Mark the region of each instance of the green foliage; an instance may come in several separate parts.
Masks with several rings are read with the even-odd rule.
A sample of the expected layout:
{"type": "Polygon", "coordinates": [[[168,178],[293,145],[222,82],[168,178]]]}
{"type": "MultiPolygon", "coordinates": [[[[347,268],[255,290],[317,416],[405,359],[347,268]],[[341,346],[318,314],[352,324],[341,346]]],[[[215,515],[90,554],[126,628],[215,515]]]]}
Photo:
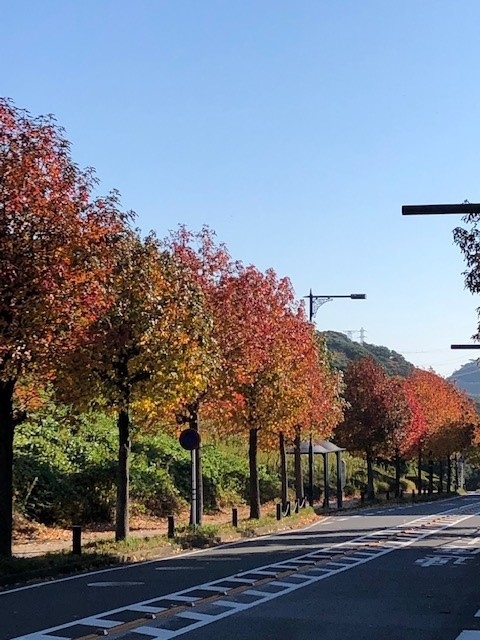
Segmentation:
{"type": "Polygon", "coordinates": [[[48,406],[17,428],[15,437],[14,492],[16,507],[30,517],[47,524],[110,520],[115,500],[114,486],[116,474],[115,453],[115,431],[109,418],[101,414],[84,414],[74,418],[64,407],[48,406]]]}
{"type": "Polygon", "coordinates": [[[391,489],[391,486],[389,482],[382,480],[376,480],[378,481],[374,481],[375,494],[376,493],[385,493],[391,489]]]}
{"type": "Polygon", "coordinates": [[[412,490],[416,490],[416,486],[415,482],[406,478],[401,478],[400,481],[400,487],[403,491],[407,492],[411,492],[412,490]]]}
{"type": "Polygon", "coordinates": [[[215,525],[205,525],[192,528],[191,526],[180,529],[175,537],[175,542],[185,549],[188,548],[201,548],[210,547],[221,542],[221,538],[219,535],[220,528],[215,525]]]}
{"type": "Polygon", "coordinates": [[[346,484],[344,487],[344,493],[345,497],[351,497],[355,496],[357,492],[355,487],[354,486],[350,484],[346,484]]]}
{"type": "Polygon", "coordinates": [[[182,507],[185,507],[190,485],[189,453],[182,448],[176,439],[164,434],[148,435],[134,434],[131,461],[131,484],[130,491],[132,500],[140,502],[147,513],[157,516],[162,516],[173,513],[178,513],[182,507]]]}
{"type": "Polygon", "coordinates": [[[206,510],[214,510],[240,503],[245,501],[246,493],[246,486],[249,474],[248,461],[246,455],[236,453],[223,447],[219,448],[207,445],[203,450],[202,467],[204,482],[204,501],[206,510]]]}
{"type": "Polygon", "coordinates": [[[279,475],[270,470],[265,466],[259,466],[259,475],[260,495],[262,503],[269,502],[279,498],[281,491],[281,481],[279,475]]]}
{"type": "Polygon", "coordinates": [[[328,331],[323,333],[328,348],[331,353],[332,363],[335,368],[345,371],[352,361],[367,357],[373,358],[378,364],[382,365],[389,375],[398,375],[404,377],[408,376],[413,367],[402,355],[383,346],[374,345],[366,343],[362,344],[352,341],[344,333],[328,331]]]}
{"type": "MultiPolygon", "coordinates": [[[[48,403],[26,422],[18,427],[15,438],[14,484],[16,509],[28,517],[43,523],[69,526],[73,523],[111,522],[114,516],[117,467],[117,433],[114,419],[101,413],[72,414],[68,407],[48,403]]],[[[176,438],[165,434],[142,434],[133,427],[130,475],[130,492],[133,509],[159,517],[177,513],[186,507],[190,497],[190,454],[181,447],[176,438]]],[[[202,466],[204,482],[205,510],[210,511],[245,502],[247,498],[249,470],[247,457],[241,449],[219,445],[215,446],[206,444],[202,451],[202,466]]],[[[260,465],[260,484],[263,501],[278,499],[280,492],[278,473],[268,465],[260,465]]]]}

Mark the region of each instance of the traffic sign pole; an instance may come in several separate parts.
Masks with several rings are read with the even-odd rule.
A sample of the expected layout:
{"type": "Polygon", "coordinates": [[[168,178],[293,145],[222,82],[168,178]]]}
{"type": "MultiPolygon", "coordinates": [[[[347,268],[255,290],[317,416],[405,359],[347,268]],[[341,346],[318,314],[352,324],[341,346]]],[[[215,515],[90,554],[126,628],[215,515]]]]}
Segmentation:
{"type": "Polygon", "coordinates": [[[187,428],[180,433],[179,440],[180,443],[183,448],[190,451],[191,457],[191,498],[190,523],[195,529],[199,522],[197,491],[197,455],[201,440],[198,430],[191,428],[187,428]]]}
{"type": "Polygon", "coordinates": [[[196,450],[192,448],[191,452],[191,505],[190,522],[194,529],[196,528],[197,524],[197,485],[196,462],[196,450]]]}

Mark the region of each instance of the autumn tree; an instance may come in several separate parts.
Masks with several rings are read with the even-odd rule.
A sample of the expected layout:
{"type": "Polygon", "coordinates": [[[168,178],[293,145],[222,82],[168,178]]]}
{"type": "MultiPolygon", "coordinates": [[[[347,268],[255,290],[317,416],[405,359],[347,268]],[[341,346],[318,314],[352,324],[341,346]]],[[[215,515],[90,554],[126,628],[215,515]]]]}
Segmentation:
{"type": "Polygon", "coordinates": [[[421,473],[422,453],[426,452],[428,457],[429,477],[429,492],[433,492],[433,464],[435,459],[440,461],[447,459],[448,476],[450,476],[450,455],[464,449],[471,440],[476,419],[476,413],[474,405],[466,396],[450,383],[433,372],[419,369],[414,369],[408,379],[407,383],[413,393],[423,415],[424,427],[422,435],[418,442],[418,452],[419,458],[418,467],[419,479],[417,484],[421,487],[421,473]]]}
{"type": "Polygon", "coordinates": [[[389,418],[393,424],[385,444],[385,452],[389,458],[393,458],[395,472],[394,493],[397,498],[400,494],[400,483],[402,462],[406,453],[409,449],[413,431],[417,429],[420,416],[418,412],[418,406],[408,388],[404,379],[397,376],[393,376],[386,379],[385,384],[385,392],[389,401],[388,410],[389,418]]]}
{"type": "Polygon", "coordinates": [[[274,448],[279,439],[283,439],[282,448],[296,420],[306,420],[308,409],[316,402],[315,424],[325,426],[335,411],[322,411],[326,406],[325,398],[336,393],[337,376],[331,372],[326,374],[323,360],[324,348],[318,350],[313,328],[306,320],[303,309],[295,302],[290,286],[286,281],[278,281],[273,273],[262,274],[257,270],[232,259],[226,247],[216,242],[213,232],[206,227],[196,234],[181,226],[167,241],[167,247],[188,267],[192,279],[201,287],[213,324],[212,330],[216,366],[212,367],[207,386],[196,399],[186,399],[183,409],[184,419],[198,427],[198,410],[203,406],[203,413],[216,428],[218,435],[232,429],[244,429],[245,389],[242,376],[253,367],[257,372],[258,407],[262,404],[262,423],[255,446],[274,448]],[[270,298],[264,301],[263,287],[270,298]],[[273,308],[269,300],[275,300],[273,308]]]}
{"type": "Polygon", "coordinates": [[[104,286],[109,275],[109,255],[117,233],[124,225],[125,217],[119,210],[115,193],[105,199],[93,199],[91,194],[96,182],[92,171],[81,171],[72,161],[69,144],[51,116],[36,118],[17,108],[8,100],[0,99],[0,555],[11,555],[12,523],[12,472],[14,428],[23,417],[14,405],[14,393],[18,384],[26,375],[44,379],[64,353],[81,340],[86,329],[110,303],[104,286]]]}
{"type": "Polygon", "coordinates": [[[282,500],[287,501],[287,489],[285,443],[294,444],[295,482],[297,500],[303,498],[303,480],[301,470],[300,448],[302,432],[315,439],[327,439],[342,417],[343,404],[340,396],[341,386],[341,374],[331,367],[330,357],[323,338],[315,331],[313,325],[307,321],[302,307],[295,313],[287,314],[284,325],[283,354],[279,361],[284,372],[283,379],[284,383],[277,400],[284,413],[276,428],[278,434],[281,465],[282,489],[282,500]]]}
{"type": "MultiPolygon", "coordinates": [[[[421,454],[427,434],[427,423],[422,408],[422,406],[415,394],[414,387],[411,382],[410,378],[404,378],[402,382],[409,408],[410,418],[406,429],[401,433],[397,443],[399,455],[404,459],[409,460],[416,456],[419,457],[417,488],[420,493],[422,485],[421,476],[421,454]]],[[[396,481],[395,495],[397,496],[400,491],[399,482],[396,481]]]]}
{"type": "Polygon", "coordinates": [[[131,413],[144,417],[147,412],[158,414],[168,406],[172,411],[181,396],[194,395],[205,386],[204,346],[207,353],[210,321],[204,312],[202,293],[190,279],[174,256],[161,249],[153,233],[143,241],[133,230],[126,230],[116,255],[115,269],[111,279],[111,293],[113,301],[109,309],[89,328],[87,344],[74,354],[68,374],[64,370],[62,380],[71,400],[75,392],[82,399],[98,398],[117,413],[118,441],[118,470],[116,524],[116,540],[123,540],[129,533],[129,463],[131,445],[131,413]]]}
{"type": "MultiPolygon", "coordinates": [[[[177,421],[199,431],[200,413],[202,406],[207,405],[212,397],[212,392],[217,389],[220,378],[220,346],[223,330],[224,312],[220,290],[220,283],[237,273],[238,269],[242,268],[240,263],[233,261],[225,245],[217,242],[213,230],[206,226],[196,233],[181,225],[176,231],[171,233],[163,242],[163,247],[173,255],[182,265],[191,281],[200,289],[203,295],[205,310],[211,321],[211,339],[203,344],[204,358],[209,364],[209,373],[204,379],[204,386],[196,389],[194,394],[179,397],[176,412],[177,421]]],[[[203,483],[201,446],[195,450],[195,463],[197,494],[196,511],[196,523],[201,525],[203,517],[203,483]]],[[[218,414],[218,403],[213,410],[218,414]]]]}
{"type": "Polygon", "coordinates": [[[343,446],[351,450],[365,452],[367,465],[367,494],[369,499],[373,499],[374,495],[373,474],[373,464],[374,458],[382,454],[388,446],[388,442],[394,437],[395,429],[408,418],[408,407],[403,393],[398,383],[387,376],[383,368],[370,358],[365,358],[353,362],[349,365],[345,374],[345,388],[344,395],[346,403],[343,421],[336,430],[336,436],[343,446]]]}
{"type": "Polygon", "coordinates": [[[219,284],[217,303],[222,311],[222,330],[217,336],[220,348],[221,365],[215,391],[215,402],[227,406],[231,419],[229,423],[234,432],[248,434],[249,445],[250,493],[250,518],[260,518],[260,501],[258,467],[259,434],[261,429],[268,430],[277,423],[282,410],[276,402],[285,371],[281,364],[281,342],[284,335],[285,318],[295,306],[292,288],[287,279],[279,279],[272,269],[264,273],[252,266],[238,268],[237,273],[224,276],[219,284]]]}

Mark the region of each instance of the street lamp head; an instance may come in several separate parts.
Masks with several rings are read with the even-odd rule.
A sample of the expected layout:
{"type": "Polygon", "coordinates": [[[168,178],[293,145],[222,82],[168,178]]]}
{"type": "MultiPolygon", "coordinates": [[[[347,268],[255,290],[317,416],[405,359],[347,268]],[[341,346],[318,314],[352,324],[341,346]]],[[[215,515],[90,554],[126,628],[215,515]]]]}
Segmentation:
{"type": "Polygon", "coordinates": [[[479,214],[480,212],[480,203],[470,203],[466,201],[460,204],[439,204],[417,205],[402,205],[402,215],[445,215],[454,214],[458,215],[479,214]]]}
{"type": "Polygon", "coordinates": [[[480,344],[452,344],[450,349],[458,350],[479,349],[480,349],[480,344]]]}
{"type": "Polygon", "coordinates": [[[352,299],[366,299],[366,294],[351,294],[350,297],[352,299]]]}

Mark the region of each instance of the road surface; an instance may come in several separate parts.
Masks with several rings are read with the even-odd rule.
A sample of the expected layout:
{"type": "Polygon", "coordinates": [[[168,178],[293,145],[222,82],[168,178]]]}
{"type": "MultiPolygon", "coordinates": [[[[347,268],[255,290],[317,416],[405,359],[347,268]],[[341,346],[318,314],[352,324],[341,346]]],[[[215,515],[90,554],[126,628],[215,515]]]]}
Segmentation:
{"type": "Polygon", "coordinates": [[[394,505],[332,515],[305,529],[226,545],[214,549],[13,589],[0,593],[0,640],[54,640],[103,637],[136,640],[181,638],[185,640],[394,640],[480,640],[480,551],[480,495],[471,495],[425,504],[394,505]]]}

